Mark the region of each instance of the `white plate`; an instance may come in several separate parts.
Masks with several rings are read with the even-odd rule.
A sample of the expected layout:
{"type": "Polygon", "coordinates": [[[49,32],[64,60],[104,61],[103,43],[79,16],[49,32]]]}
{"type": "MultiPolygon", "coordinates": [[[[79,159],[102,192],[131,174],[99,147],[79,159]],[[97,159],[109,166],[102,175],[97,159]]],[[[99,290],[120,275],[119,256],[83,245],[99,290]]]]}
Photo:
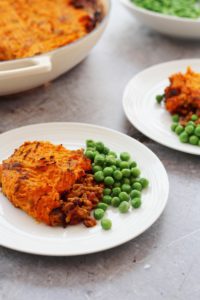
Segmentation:
{"type": "Polygon", "coordinates": [[[131,0],[120,0],[123,5],[132,13],[134,17],[144,24],[163,34],[180,38],[195,39],[200,39],[200,32],[199,28],[200,24],[200,19],[192,19],[173,16],[163,14],[144,9],[132,3],[131,0]]]}
{"type": "Polygon", "coordinates": [[[162,94],[165,88],[169,83],[168,77],[173,74],[179,72],[185,72],[188,66],[191,66],[194,71],[200,72],[200,59],[188,59],[186,60],[178,60],[165,63],[154,66],[143,71],[131,79],[127,85],[123,97],[123,105],[125,113],[130,122],[140,131],[148,137],[161,144],[180,151],[193,154],[200,155],[200,147],[181,143],[175,133],[171,131],[170,127],[172,123],[170,114],[164,109],[164,106],[157,104],[155,99],[156,95],[162,94]]]}
{"type": "Polygon", "coordinates": [[[126,242],[134,238],[143,232],[153,224],[158,218],[162,212],[167,202],[169,186],[166,172],[160,160],[147,148],[137,141],[127,136],[115,131],[101,127],[87,124],[75,123],[48,123],[28,126],[13,130],[0,135],[0,161],[8,157],[13,151],[17,147],[27,140],[48,140],[56,144],[62,144],[67,147],[73,149],[84,147],[86,139],[91,139],[103,141],[109,147],[118,153],[125,150],[131,153],[133,158],[137,161],[143,176],[149,179],[150,185],[143,195],[143,204],[141,208],[135,211],[131,211],[125,215],[118,213],[117,209],[109,209],[108,216],[112,219],[113,225],[111,231],[104,231],[99,224],[93,228],[87,228],[81,225],[74,226],[70,226],[66,228],[55,228],[49,227],[43,224],[38,224],[35,220],[19,209],[14,208],[8,200],[0,193],[0,244],[9,248],[25,252],[43,255],[67,256],[72,255],[88,254],[111,248],[126,242]]]}

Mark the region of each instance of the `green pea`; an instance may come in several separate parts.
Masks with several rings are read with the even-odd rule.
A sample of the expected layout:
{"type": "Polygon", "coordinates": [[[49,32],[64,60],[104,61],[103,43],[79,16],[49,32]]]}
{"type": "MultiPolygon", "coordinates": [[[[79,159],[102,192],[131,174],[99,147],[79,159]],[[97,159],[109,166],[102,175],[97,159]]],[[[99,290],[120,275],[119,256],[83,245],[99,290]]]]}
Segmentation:
{"type": "Polygon", "coordinates": [[[104,214],[104,210],[100,208],[98,208],[94,210],[94,216],[96,220],[99,220],[103,218],[104,214]]]}
{"type": "Polygon", "coordinates": [[[106,178],[105,176],[104,183],[109,186],[110,186],[114,184],[114,180],[111,176],[107,176],[106,178]]]}
{"type": "Polygon", "coordinates": [[[130,154],[126,152],[122,152],[120,155],[120,159],[123,161],[129,161],[130,159],[130,154]]]}
{"type": "Polygon", "coordinates": [[[102,167],[98,165],[94,165],[93,168],[93,172],[95,173],[99,171],[102,171],[102,167]]]}
{"type": "Polygon", "coordinates": [[[88,147],[95,148],[95,142],[92,140],[86,140],[86,146],[88,147]]]}
{"type": "Polygon", "coordinates": [[[116,165],[119,169],[120,168],[121,162],[122,161],[118,159],[117,161],[116,159],[116,165]]]}
{"type": "Polygon", "coordinates": [[[123,184],[121,188],[122,191],[128,193],[128,195],[131,191],[131,186],[128,184],[123,184]]]}
{"type": "Polygon", "coordinates": [[[119,206],[119,211],[122,213],[127,213],[130,207],[130,206],[129,202],[126,201],[122,201],[119,206]]]}
{"type": "Polygon", "coordinates": [[[119,180],[121,180],[123,176],[121,171],[117,170],[115,171],[114,171],[113,175],[114,179],[119,180]]]}
{"type": "Polygon", "coordinates": [[[129,165],[130,170],[131,168],[135,168],[137,165],[138,164],[134,161],[131,161],[129,165]]]}
{"type": "Polygon", "coordinates": [[[179,115],[177,114],[173,115],[172,118],[173,122],[179,122],[179,115]]]}
{"type": "Polygon", "coordinates": [[[127,184],[130,185],[131,183],[131,182],[129,178],[123,178],[122,181],[123,184],[127,184]]]}
{"type": "Polygon", "coordinates": [[[131,177],[130,180],[130,184],[134,184],[135,182],[139,182],[139,179],[135,177],[131,177]]]}
{"type": "Polygon", "coordinates": [[[91,147],[87,147],[86,150],[87,152],[87,150],[95,152],[96,150],[96,149],[91,147]]]}
{"type": "Polygon", "coordinates": [[[129,163],[126,161],[121,161],[120,164],[120,169],[128,169],[129,167],[129,163]]]}
{"type": "Polygon", "coordinates": [[[171,125],[171,129],[174,133],[178,125],[178,123],[174,123],[171,125]]]}
{"type": "Polygon", "coordinates": [[[116,165],[112,165],[111,168],[112,166],[113,171],[117,170],[117,169],[116,165]]]}
{"type": "Polygon", "coordinates": [[[132,168],[131,171],[131,175],[135,177],[138,177],[141,173],[140,169],[138,168],[132,168]]]}
{"type": "Polygon", "coordinates": [[[94,159],[97,155],[101,154],[96,150],[94,150],[94,159]]]}
{"type": "Polygon", "coordinates": [[[184,127],[182,125],[178,125],[175,130],[176,134],[179,135],[184,131],[184,127]]]}
{"type": "Polygon", "coordinates": [[[108,155],[107,155],[105,159],[105,161],[106,165],[107,165],[111,166],[116,164],[116,158],[112,156],[108,155]]]}
{"type": "Polygon", "coordinates": [[[108,195],[104,195],[106,196],[103,196],[102,202],[107,204],[108,205],[112,204],[111,203],[112,197],[108,195]]]}
{"type": "Polygon", "coordinates": [[[96,182],[102,182],[104,179],[104,175],[102,171],[99,171],[94,174],[94,178],[96,182]]]}
{"type": "Polygon", "coordinates": [[[121,187],[121,182],[115,182],[113,186],[116,187],[121,187]]]}
{"type": "Polygon", "coordinates": [[[198,116],[195,114],[194,114],[191,116],[191,120],[194,121],[198,120],[198,116]]]}
{"type": "Polygon", "coordinates": [[[121,188],[119,187],[115,187],[114,189],[113,187],[112,194],[114,196],[118,196],[121,191],[121,188]]]}
{"type": "Polygon", "coordinates": [[[136,181],[133,185],[133,189],[135,189],[139,191],[143,190],[142,189],[142,187],[141,183],[137,182],[136,181]]]}
{"type": "Polygon", "coordinates": [[[189,137],[188,133],[185,131],[183,131],[179,136],[180,141],[183,143],[188,143],[189,137]]]}
{"type": "Polygon", "coordinates": [[[119,195],[120,201],[129,201],[129,195],[125,192],[121,192],[119,195]]]}
{"type": "Polygon", "coordinates": [[[103,172],[104,176],[109,176],[113,174],[113,170],[112,167],[107,167],[103,169],[103,172]]]}
{"type": "Polygon", "coordinates": [[[100,154],[97,154],[94,159],[94,163],[99,165],[103,165],[105,160],[105,159],[104,155],[100,154]]]}
{"type": "Polygon", "coordinates": [[[104,146],[103,154],[104,153],[106,155],[109,153],[110,149],[109,148],[104,146]]]}
{"type": "Polygon", "coordinates": [[[113,151],[109,151],[108,155],[112,156],[116,158],[117,158],[117,154],[113,151]]]}
{"type": "Polygon", "coordinates": [[[119,197],[113,197],[111,203],[113,207],[118,207],[119,206],[121,201],[120,201],[119,197]]]}
{"type": "Polygon", "coordinates": [[[104,230],[110,230],[112,226],[112,223],[110,219],[104,218],[101,220],[101,225],[104,230]]]}
{"type": "Polygon", "coordinates": [[[189,135],[193,133],[195,128],[193,125],[187,125],[185,128],[185,132],[189,134],[189,135]]]}
{"type": "Polygon", "coordinates": [[[100,152],[101,153],[103,153],[104,149],[104,144],[101,142],[96,142],[95,146],[96,144],[96,150],[100,152]]]}
{"type": "Polygon", "coordinates": [[[123,177],[127,177],[125,178],[130,177],[131,173],[130,169],[122,169],[122,172],[121,170],[123,177]]]}
{"type": "Polygon", "coordinates": [[[191,125],[195,126],[195,123],[193,121],[189,121],[187,124],[187,125],[191,125]]]}
{"type": "Polygon", "coordinates": [[[140,207],[142,203],[141,200],[141,198],[135,198],[131,200],[131,204],[133,208],[137,208],[136,209],[140,207]]]}
{"type": "Polygon", "coordinates": [[[190,135],[189,142],[190,144],[194,145],[198,145],[199,141],[199,138],[197,136],[193,135],[191,137],[190,135]]]}
{"type": "Polygon", "coordinates": [[[109,188],[105,188],[103,192],[104,195],[110,195],[111,193],[111,189],[109,188]]]}
{"type": "Polygon", "coordinates": [[[108,206],[106,203],[101,202],[97,204],[97,208],[103,209],[105,212],[107,210],[108,206]]]}
{"type": "Polygon", "coordinates": [[[139,180],[139,184],[140,182],[143,188],[147,188],[149,184],[149,181],[145,178],[140,178],[139,180]]]}
{"type": "Polygon", "coordinates": [[[130,194],[131,199],[136,198],[140,198],[141,196],[141,192],[138,190],[132,190],[130,194]]]}
{"type": "Polygon", "coordinates": [[[197,137],[200,137],[200,125],[199,125],[195,128],[195,132],[194,132],[197,137]]]}
{"type": "Polygon", "coordinates": [[[88,150],[86,150],[85,155],[86,157],[93,161],[95,155],[94,151],[88,150]]]}
{"type": "Polygon", "coordinates": [[[160,104],[164,98],[165,95],[157,95],[156,98],[157,103],[160,104]]]}

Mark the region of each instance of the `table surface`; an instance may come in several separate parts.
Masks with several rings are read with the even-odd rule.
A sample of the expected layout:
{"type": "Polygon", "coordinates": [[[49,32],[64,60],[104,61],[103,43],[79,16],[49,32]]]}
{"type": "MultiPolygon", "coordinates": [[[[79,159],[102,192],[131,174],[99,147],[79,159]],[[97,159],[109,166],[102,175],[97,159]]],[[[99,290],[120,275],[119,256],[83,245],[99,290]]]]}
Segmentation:
{"type": "Polygon", "coordinates": [[[9,300],[23,300],[32,299],[36,300],[71,299],[81,300],[88,299],[122,299],[131,300],[168,299],[193,300],[200,299],[199,271],[200,267],[200,224],[199,211],[200,207],[199,190],[199,157],[173,151],[150,140],[137,131],[127,120],[122,109],[122,94],[127,81],[135,74],[147,67],[162,62],[177,59],[198,57],[200,52],[199,43],[194,41],[181,41],[162,36],[138,23],[119,3],[113,3],[112,11],[108,27],[103,37],[87,58],[74,69],[50,84],[24,93],[0,98],[0,132],[28,124],[55,121],[77,121],[91,123],[105,126],[118,130],[131,136],[142,142],[156,153],[165,166],[169,176],[170,186],[170,192],[168,204],[162,216],[152,227],[139,237],[117,248],[96,254],[76,257],[44,257],[20,253],[0,247],[0,299],[9,300]]]}

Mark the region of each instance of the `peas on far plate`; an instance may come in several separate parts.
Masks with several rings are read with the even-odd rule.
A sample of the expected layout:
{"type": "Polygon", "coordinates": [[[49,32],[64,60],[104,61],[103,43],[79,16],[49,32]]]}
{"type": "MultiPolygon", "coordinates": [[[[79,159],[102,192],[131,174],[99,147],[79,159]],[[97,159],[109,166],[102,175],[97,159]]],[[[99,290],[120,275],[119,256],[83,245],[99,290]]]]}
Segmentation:
{"type": "Polygon", "coordinates": [[[199,141],[199,138],[197,136],[193,135],[191,137],[190,135],[189,142],[190,144],[194,145],[198,145],[199,141]]]}
{"type": "Polygon", "coordinates": [[[176,134],[179,135],[184,131],[184,127],[182,125],[178,125],[175,130],[176,134]]]}

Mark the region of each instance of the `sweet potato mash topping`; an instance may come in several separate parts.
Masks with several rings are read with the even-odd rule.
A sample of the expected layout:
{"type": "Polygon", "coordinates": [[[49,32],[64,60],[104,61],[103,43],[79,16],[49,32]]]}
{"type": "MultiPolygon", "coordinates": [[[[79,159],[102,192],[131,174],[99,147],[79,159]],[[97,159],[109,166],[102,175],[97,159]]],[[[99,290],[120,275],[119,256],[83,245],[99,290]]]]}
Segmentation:
{"type": "Polygon", "coordinates": [[[102,16],[102,11],[97,2],[99,0],[16,0],[1,0],[0,7],[0,61],[35,56],[33,55],[44,53],[70,43],[84,36],[96,26],[97,22],[101,20],[102,16]]]}
{"type": "Polygon", "coordinates": [[[98,203],[102,197],[103,189],[103,185],[95,183],[92,174],[88,174],[91,170],[91,161],[84,154],[82,149],[78,150],[69,150],[60,145],[54,145],[48,142],[26,142],[21,146],[7,159],[0,166],[0,184],[2,187],[2,191],[7,198],[11,201],[14,206],[20,208],[37,220],[52,226],[60,225],[65,226],[69,224],[73,225],[82,222],[88,227],[94,226],[96,223],[94,219],[90,217],[90,212],[98,203]]]}
{"type": "Polygon", "coordinates": [[[191,68],[188,68],[186,74],[179,73],[175,74],[170,77],[170,84],[165,90],[165,101],[166,109],[172,114],[178,114],[184,121],[190,120],[191,116],[195,114],[200,117],[200,73],[196,73],[191,70],[191,68]]]}

